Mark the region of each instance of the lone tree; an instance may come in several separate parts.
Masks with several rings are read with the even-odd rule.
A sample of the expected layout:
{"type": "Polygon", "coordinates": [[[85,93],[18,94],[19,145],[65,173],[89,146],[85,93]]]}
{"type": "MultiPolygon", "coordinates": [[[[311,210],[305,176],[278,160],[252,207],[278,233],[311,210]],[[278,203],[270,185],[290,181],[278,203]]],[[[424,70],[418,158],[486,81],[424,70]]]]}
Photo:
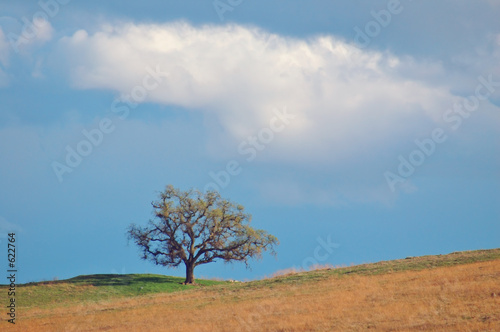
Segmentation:
{"type": "Polygon", "coordinates": [[[262,230],[257,230],[250,227],[251,215],[245,213],[243,206],[235,204],[221,197],[218,192],[210,191],[203,193],[197,190],[182,191],[168,184],[164,192],[160,193],[158,201],[151,202],[154,209],[155,220],[150,220],[146,227],[140,227],[131,223],[127,232],[129,238],[139,246],[142,253],[142,259],[153,261],[157,265],[169,267],[178,267],[181,263],[185,263],[186,271],[185,284],[194,284],[194,270],[196,266],[212,262],[220,259],[226,262],[237,261],[245,262],[247,268],[249,258],[262,258],[262,252],[269,249],[275,255],[274,246],[279,243],[276,237],[262,230]]]}

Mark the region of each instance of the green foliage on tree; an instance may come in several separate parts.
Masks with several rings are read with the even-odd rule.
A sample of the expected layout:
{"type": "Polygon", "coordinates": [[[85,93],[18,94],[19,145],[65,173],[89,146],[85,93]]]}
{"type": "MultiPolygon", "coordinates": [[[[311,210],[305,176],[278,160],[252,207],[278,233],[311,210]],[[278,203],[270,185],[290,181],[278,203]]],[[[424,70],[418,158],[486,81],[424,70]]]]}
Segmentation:
{"type": "Polygon", "coordinates": [[[158,201],[152,202],[155,217],[144,228],[131,223],[127,232],[129,239],[133,241],[139,246],[143,259],[152,261],[157,265],[169,267],[177,267],[184,262],[186,269],[186,284],[194,284],[194,270],[196,266],[220,260],[227,262],[237,261],[244,262],[248,268],[248,259],[260,259],[264,251],[269,250],[275,255],[274,246],[279,244],[278,239],[263,230],[258,230],[250,227],[251,215],[245,213],[244,207],[222,198],[218,192],[210,191],[205,193],[192,189],[184,192],[169,184],[164,191],[160,193],[158,201]]]}

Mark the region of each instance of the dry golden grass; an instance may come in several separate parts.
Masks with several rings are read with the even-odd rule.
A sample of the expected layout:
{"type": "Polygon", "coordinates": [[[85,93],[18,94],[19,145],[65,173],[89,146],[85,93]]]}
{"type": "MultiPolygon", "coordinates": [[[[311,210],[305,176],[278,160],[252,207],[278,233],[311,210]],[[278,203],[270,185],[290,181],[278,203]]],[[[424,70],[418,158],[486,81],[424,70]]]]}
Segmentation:
{"type": "Polygon", "coordinates": [[[291,275],[305,272],[309,271],[313,271],[330,270],[338,267],[328,264],[316,264],[311,266],[308,270],[304,270],[303,268],[294,268],[296,267],[275,271],[270,277],[272,278],[291,275]]]}
{"type": "Polygon", "coordinates": [[[357,331],[369,329],[380,331],[500,331],[500,260],[491,261],[417,271],[408,271],[378,275],[333,275],[327,279],[297,284],[279,283],[268,286],[227,285],[167,294],[161,294],[93,303],[57,307],[49,309],[25,309],[18,313],[18,322],[14,329],[2,320],[0,330],[25,331],[244,331],[357,331]]]}

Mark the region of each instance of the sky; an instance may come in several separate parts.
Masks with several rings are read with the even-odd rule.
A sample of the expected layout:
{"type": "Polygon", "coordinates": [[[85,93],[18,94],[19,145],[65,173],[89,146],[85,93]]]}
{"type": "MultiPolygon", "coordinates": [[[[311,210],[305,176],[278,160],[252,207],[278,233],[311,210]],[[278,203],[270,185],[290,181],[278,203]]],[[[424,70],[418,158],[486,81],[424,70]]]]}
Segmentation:
{"type": "Polygon", "coordinates": [[[0,244],[4,249],[2,264],[7,270],[7,234],[15,232],[18,282],[63,279],[85,274],[110,273],[153,273],[184,276],[184,268],[169,269],[141,260],[138,248],[127,240],[126,231],[131,222],[143,226],[153,217],[151,203],[169,183],[181,189],[217,190],[224,197],[243,205],[253,217],[251,225],[275,235],[280,240],[276,258],[268,254],[249,265],[216,263],[196,267],[195,277],[247,280],[262,278],[287,269],[308,269],[315,265],[343,266],[416,256],[500,247],[500,0],[454,1],[259,1],[233,0],[199,1],[100,1],[56,0],[0,2],[0,7],[0,244]]]}

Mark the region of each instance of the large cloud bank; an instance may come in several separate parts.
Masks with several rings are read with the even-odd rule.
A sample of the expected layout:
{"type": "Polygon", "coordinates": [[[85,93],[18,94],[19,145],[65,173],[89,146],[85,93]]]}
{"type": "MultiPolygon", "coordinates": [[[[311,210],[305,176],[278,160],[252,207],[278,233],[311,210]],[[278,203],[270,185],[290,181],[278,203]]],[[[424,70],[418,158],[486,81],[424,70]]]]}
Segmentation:
{"type": "MultiPolygon", "coordinates": [[[[405,150],[416,138],[428,136],[434,128],[441,127],[451,132],[452,128],[443,115],[457,103],[463,102],[465,95],[460,96],[453,94],[454,83],[439,63],[368,50],[361,50],[346,41],[330,36],[319,36],[308,39],[295,39],[269,33],[253,27],[235,25],[195,27],[182,21],[160,25],[134,24],[107,25],[92,33],[82,30],[60,40],[60,50],[66,59],[73,86],[82,89],[108,89],[117,92],[124,99],[133,100],[134,87],[143,84],[145,78],[151,70],[156,71],[161,83],[142,97],[140,101],[179,106],[191,111],[202,112],[213,122],[211,145],[234,148],[238,143],[267,126],[275,111],[284,108],[295,117],[272,143],[273,151],[260,161],[292,163],[298,167],[303,164],[311,172],[311,163],[322,169],[358,172],[352,178],[351,188],[358,181],[383,182],[382,172],[397,163],[397,155],[405,150]]],[[[498,125],[498,108],[486,100],[480,105],[490,126],[498,125]]],[[[231,152],[215,150],[220,155],[231,152]]]]}

